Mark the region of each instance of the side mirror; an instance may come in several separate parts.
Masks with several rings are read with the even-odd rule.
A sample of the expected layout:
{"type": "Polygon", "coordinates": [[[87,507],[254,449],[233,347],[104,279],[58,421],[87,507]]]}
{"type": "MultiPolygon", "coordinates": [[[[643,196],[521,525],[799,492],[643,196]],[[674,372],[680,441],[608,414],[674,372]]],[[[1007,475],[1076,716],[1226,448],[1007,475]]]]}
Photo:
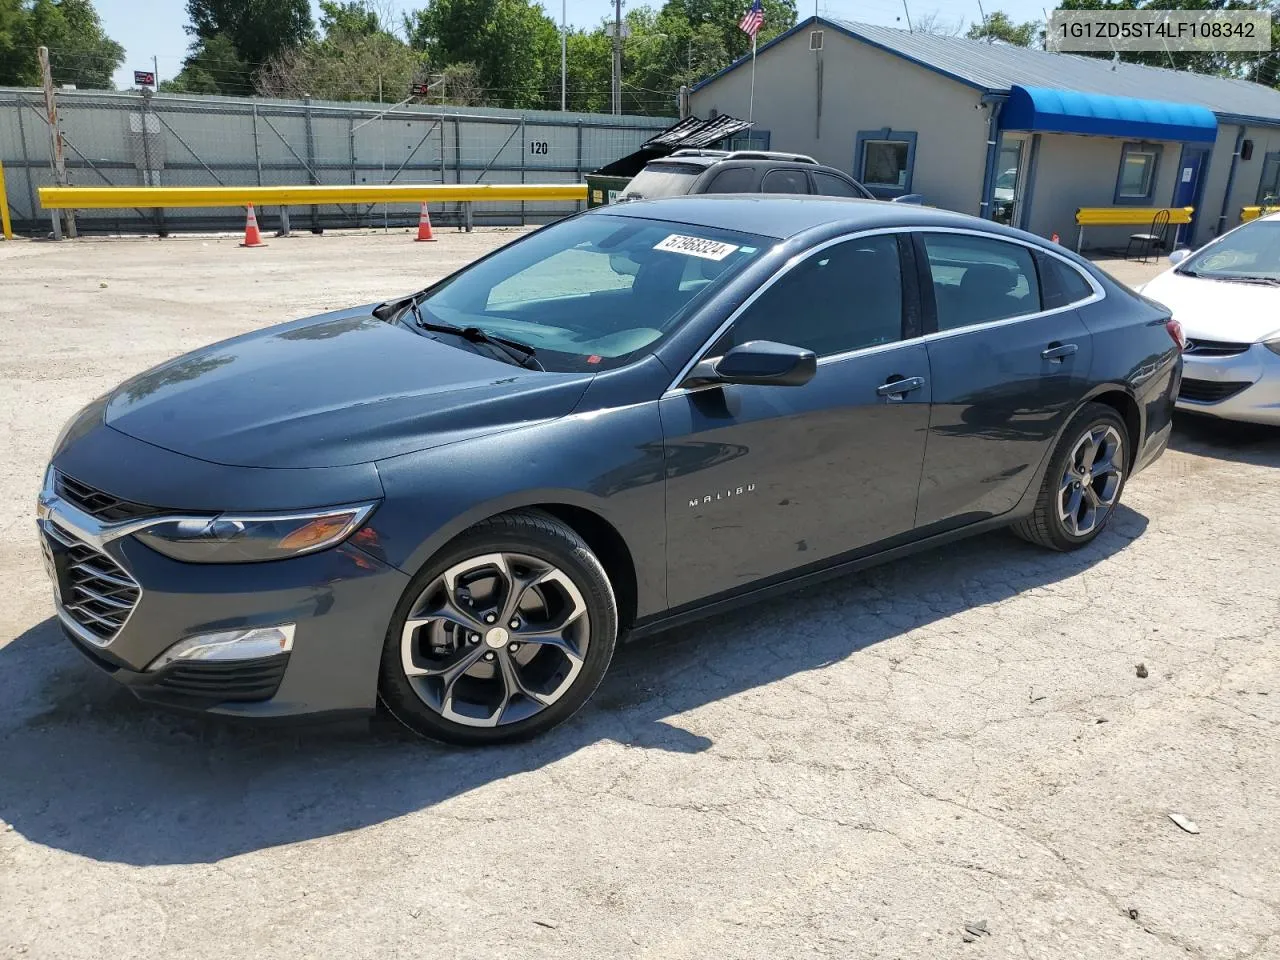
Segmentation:
{"type": "Polygon", "coordinates": [[[1191,251],[1187,249],[1177,249],[1170,252],[1167,259],[1171,266],[1176,265],[1184,261],[1190,255],[1191,251]]]}
{"type": "Polygon", "coordinates": [[[816,375],[816,355],[810,350],[769,341],[751,341],[728,350],[722,358],[704,360],[695,366],[681,386],[690,387],[721,383],[726,384],[796,386],[804,385],[816,375]]]}

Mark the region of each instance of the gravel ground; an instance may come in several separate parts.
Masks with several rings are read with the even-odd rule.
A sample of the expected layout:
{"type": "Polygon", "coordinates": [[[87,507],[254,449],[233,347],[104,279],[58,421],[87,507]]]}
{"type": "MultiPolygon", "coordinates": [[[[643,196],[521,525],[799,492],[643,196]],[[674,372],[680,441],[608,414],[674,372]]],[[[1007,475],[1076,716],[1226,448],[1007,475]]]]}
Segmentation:
{"type": "MultiPolygon", "coordinates": [[[[532,745],[473,752],[422,745],[381,721],[366,730],[257,731],[180,718],[141,706],[82,661],[56,630],[31,524],[35,491],[56,430],[73,411],[126,376],[176,353],[255,327],[411,289],[510,237],[510,232],[442,233],[438,244],[411,244],[408,235],[299,237],[247,251],[228,238],[0,244],[0,577],[10,585],[0,625],[0,957],[58,958],[549,957],[1280,958],[1280,606],[1275,579],[1280,548],[1280,432],[1180,421],[1170,453],[1133,482],[1107,535],[1075,555],[1050,555],[999,533],[886,566],[625,649],[591,705],[569,724],[532,745]],[[1168,814],[1190,816],[1201,832],[1183,832],[1168,814]]],[[[1154,270],[1125,264],[1131,283],[1154,270]]]]}

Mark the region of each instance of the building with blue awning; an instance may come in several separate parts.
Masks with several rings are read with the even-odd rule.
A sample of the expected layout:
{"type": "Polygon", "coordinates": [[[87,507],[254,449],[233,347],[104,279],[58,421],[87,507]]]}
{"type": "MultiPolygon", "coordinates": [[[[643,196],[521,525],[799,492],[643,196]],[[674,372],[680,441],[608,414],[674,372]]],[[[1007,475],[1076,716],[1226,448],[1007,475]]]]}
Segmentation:
{"type": "MultiPolygon", "coordinates": [[[[811,16],[759,49],[753,95],[749,56],[706,80],[690,91],[690,109],[700,117],[720,113],[751,117],[756,125],[736,145],[801,152],[850,172],[881,198],[920,194],[925,202],[999,220],[1045,236],[1074,237],[1077,207],[1195,207],[1194,223],[1180,229],[1179,241],[1199,244],[1239,223],[1240,208],[1280,197],[1280,91],[1246,81],[811,16]]],[[[1132,228],[1091,228],[1090,246],[1120,246],[1132,228]]]]}

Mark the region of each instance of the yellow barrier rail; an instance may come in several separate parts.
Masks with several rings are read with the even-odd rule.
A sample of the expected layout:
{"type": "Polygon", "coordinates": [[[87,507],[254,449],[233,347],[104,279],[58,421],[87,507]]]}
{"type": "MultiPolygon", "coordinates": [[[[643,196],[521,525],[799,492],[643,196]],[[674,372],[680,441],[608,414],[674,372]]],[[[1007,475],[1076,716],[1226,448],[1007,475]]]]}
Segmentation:
{"type": "Polygon", "coordinates": [[[1244,206],[1241,210],[1240,219],[1242,223],[1256,219],[1263,215],[1280,212],[1280,206],[1244,206]]]}
{"type": "Polygon", "coordinates": [[[1149,226],[1157,214],[1163,210],[1168,210],[1170,225],[1183,225],[1191,223],[1195,208],[1188,206],[1175,208],[1111,207],[1077,208],[1075,218],[1078,226],[1077,253],[1081,250],[1085,226],[1149,226]]]}
{"type": "Polygon", "coordinates": [[[13,240],[13,235],[9,209],[8,205],[3,163],[0,163],[0,237],[6,240],[13,240]]]}
{"type": "Polygon", "coordinates": [[[586,200],[586,184],[368,184],[361,185],[248,186],[204,187],[39,187],[40,202],[45,209],[187,208],[261,206],[300,206],[371,203],[389,203],[586,200]]]}

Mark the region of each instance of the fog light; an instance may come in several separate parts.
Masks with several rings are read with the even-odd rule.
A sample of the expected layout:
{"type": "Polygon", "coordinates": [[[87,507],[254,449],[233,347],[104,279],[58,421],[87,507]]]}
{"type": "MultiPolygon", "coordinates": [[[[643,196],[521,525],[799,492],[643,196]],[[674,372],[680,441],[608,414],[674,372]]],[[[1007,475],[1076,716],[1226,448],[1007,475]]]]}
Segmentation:
{"type": "Polygon", "coordinates": [[[151,663],[147,670],[152,673],[176,661],[235,661],[259,659],[291,651],[295,629],[294,623],[275,626],[216,632],[186,638],[174,644],[151,663]]]}

